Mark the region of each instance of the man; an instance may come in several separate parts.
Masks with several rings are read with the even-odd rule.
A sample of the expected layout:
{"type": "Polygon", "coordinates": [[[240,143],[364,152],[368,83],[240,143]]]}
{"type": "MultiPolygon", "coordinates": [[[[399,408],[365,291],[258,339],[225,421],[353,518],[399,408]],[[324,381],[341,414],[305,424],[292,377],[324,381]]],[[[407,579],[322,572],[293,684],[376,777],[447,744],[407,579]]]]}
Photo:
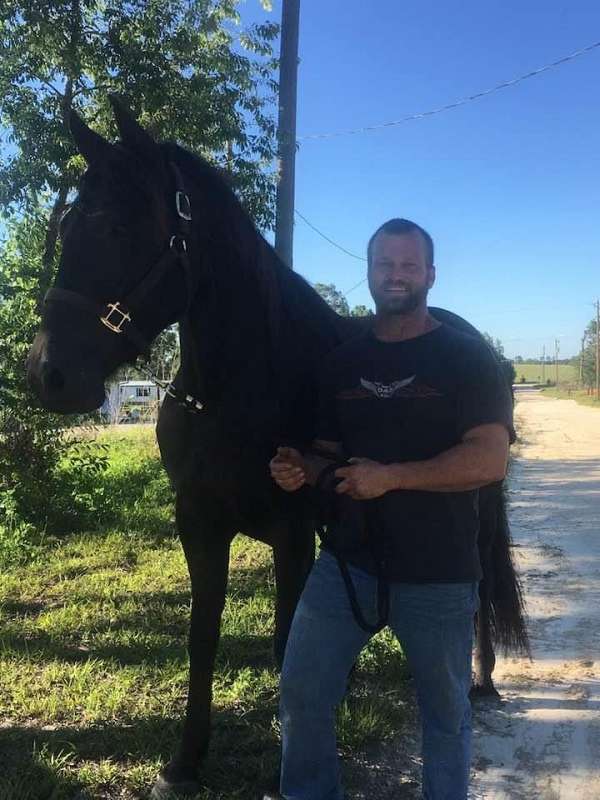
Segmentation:
{"type": "MultiPolygon", "coordinates": [[[[437,322],[428,312],[427,297],[435,279],[433,243],[428,233],[413,222],[394,218],[378,228],[368,244],[368,280],[376,311],[371,331],[335,349],[325,364],[320,389],[320,418],[316,449],[348,462],[336,470],[337,514],[303,592],[290,630],[281,679],[282,762],[280,792],[284,800],[343,800],[335,742],[335,707],[342,699],[350,669],[372,634],[371,623],[382,615],[400,641],[415,680],[423,728],[423,797],[427,800],[467,800],[471,748],[470,689],[473,617],[478,605],[478,583],[482,575],[478,557],[477,488],[504,478],[513,413],[510,393],[493,355],[486,344],[437,322]]],[[[315,485],[327,460],[289,448],[279,448],[270,465],[273,478],[285,491],[295,491],[306,483],[315,485]]]]}

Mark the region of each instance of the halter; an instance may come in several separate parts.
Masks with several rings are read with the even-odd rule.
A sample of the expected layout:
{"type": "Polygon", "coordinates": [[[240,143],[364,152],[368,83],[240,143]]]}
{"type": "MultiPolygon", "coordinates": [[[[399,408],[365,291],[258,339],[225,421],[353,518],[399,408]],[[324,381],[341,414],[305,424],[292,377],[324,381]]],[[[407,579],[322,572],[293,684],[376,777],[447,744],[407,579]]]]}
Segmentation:
{"type": "Polygon", "coordinates": [[[189,308],[193,297],[193,279],[187,249],[187,239],[191,232],[192,213],[190,200],[185,190],[183,178],[179,168],[174,162],[168,162],[175,179],[175,207],[177,218],[177,231],[171,236],[164,252],[136,286],[124,298],[101,304],[93,299],[71,290],[60,288],[51,288],[45,295],[44,304],[59,303],[80,307],[91,313],[110,332],[117,335],[124,335],[134,346],[139,354],[147,358],[150,350],[150,343],[134,323],[132,309],[140,306],[140,302],[155,286],[168,270],[177,265],[182,267],[186,281],[187,293],[186,312],[189,308]]]}

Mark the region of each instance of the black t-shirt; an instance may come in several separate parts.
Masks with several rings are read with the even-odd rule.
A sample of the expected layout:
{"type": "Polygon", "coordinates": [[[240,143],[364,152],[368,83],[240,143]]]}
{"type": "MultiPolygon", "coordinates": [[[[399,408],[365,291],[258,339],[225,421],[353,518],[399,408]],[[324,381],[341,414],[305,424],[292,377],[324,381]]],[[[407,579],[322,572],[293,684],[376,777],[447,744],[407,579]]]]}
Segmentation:
{"type": "MultiPolygon", "coordinates": [[[[432,331],[412,339],[393,343],[379,341],[371,331],[339,347],[329,355],[321,374],[318,439],[342,443],[345,457],[365,457],[384,463],[427,460],[460,443],[465,432],[484,423],[501,423],[507,427],[512,438],[512,393],[495,357],[484,341],[459,332],[444,324],[432,331]]],[[[322,546],[334,550],[350,563],[372,573],[382,572],[391,580],[410,582],[458,582],[479,580],[482,576],[478,553],[478,491],[438,492],[397,490],[371,501],[357,501],[338,495],[334,521],[330,524],[322,546]]]]}

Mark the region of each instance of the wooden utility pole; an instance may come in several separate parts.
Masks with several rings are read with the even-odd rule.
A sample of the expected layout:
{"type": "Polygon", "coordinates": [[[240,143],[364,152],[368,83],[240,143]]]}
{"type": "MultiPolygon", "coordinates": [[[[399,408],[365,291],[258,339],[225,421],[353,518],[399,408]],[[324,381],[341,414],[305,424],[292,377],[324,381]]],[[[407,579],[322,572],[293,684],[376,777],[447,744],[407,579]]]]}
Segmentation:
{"type": "Polygon", "coordinates": [[[544,344],[543,348],[542,361],[542,383],[545,384],[545,374],[546,354],[546,349],[544,344]]]}
{"type": "Polygon", "coordinates": [[[559,340],[555,338],[555,386],[558,386],[559,379],[558,366],[559,344],[559,340]]]}
{"type": "Polygon", "coordinates": [[[580,366],[579,377],[581,388],[583,388],[584,383],[583,379],[584,373],[584,359],[585,347],[586,335],[585,332],[581,340],[580,366]]]}
{"type": "Polygon", "coordinates": [[[596,400],[600,400],[600,300],[596,300],[596,400]]]}
{"type": "Polygon", "coordinates": [[[283,0],[280,56],[278,139],[278,182],[277,189],[275,247],[277,253],[289,267],[293,269],[293,247],[294,213],[296,137],[297,80],[300,0],[283,0]]]}

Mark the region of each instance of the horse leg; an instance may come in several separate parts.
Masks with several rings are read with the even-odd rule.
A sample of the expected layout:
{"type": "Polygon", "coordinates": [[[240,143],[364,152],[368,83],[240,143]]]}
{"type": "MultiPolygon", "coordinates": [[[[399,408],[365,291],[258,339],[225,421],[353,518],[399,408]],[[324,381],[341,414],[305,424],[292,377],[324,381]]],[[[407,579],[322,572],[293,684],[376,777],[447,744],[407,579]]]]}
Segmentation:
{"type": "Polygon", "coordinates": [[[273,541],[273,548],[276,582],[276,597],[274,651],[277,667],[281,669],[288,636],[295,609],[314,560],[315,542],[313,521],[301,518],[280,527],[273,541]]]}
{"type": "Polygon", "coordinates": [[[493,558],[493,550],[498,532],[498,515],[497,506],[502,500],[501,488],[494,486],[481,488],[479,496],[480,531],[478,542],[479,553],[483,574],[479,587],[480,605],[476,620],[476,641],[474,679],[470,697],[500,697],[493,684],[492,676],[496,661],[493,643],[491,618],[495,584],[495,566],[493,558]]]}
{"type": "Polygon", "coordinates": [[[507,515],[506,502],[501,482],[484,487],[480,491],[480,527],[479,548],[484,577],[480,587],[481,608],[478,617],[477,671],[474,694],[482,696],[498,696],[492,681],[492,674],[495,664],[493,643],[507,651],[517,652],[531,658],[530,644],[527,632],[522,591],[511,553],[511,539],[507,515]]]}
{"type": "Polygon", "coordinates": [[[479,587],[480,603],[480,609],[477,616],[477,629],[474,678],[473,685],[471,689],[471,697],[501,697],[493,684],[492,674],[494,670],[496,661],[492,638],[490,619],[490,607],[491,597],[490,584],[493,577],[488,573],[481,582],[479,587]]]}
{"type": "Polygon", "coordinates": [[[210,729],[213,672],[220,632],[221,615],[224,607],[228,573],[229,549],[233,534],[226,530],[224,525],[210,524],[207,519],[201,520],[196,503],[187,505],[178,495],[177,510],[178,528],[187,563],[191,581],[192,605],[189,638],[189,683],[186,713],[181,739],[177,752],[158,777],[151,795],[151,800],[172,800],[176,798],[193,797],[201,788],[198,778],[198,767],[208,748],[210,729]],[[205,530],[198,531],[200,523],[205,530]]]}

